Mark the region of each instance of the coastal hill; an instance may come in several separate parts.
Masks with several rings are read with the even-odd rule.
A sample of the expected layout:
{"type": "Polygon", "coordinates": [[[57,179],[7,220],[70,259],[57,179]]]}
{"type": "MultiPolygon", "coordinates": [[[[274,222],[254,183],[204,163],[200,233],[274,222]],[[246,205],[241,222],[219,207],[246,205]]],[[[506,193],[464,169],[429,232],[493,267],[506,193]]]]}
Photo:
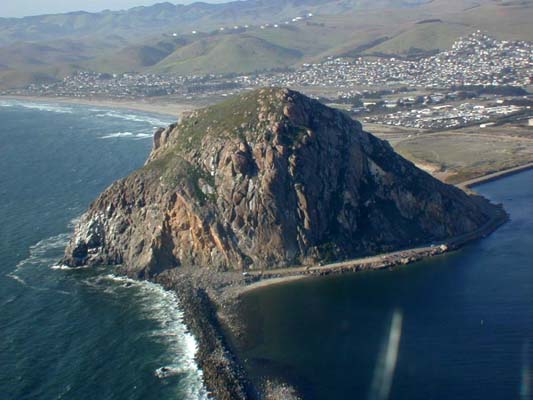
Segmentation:
{"type": "Polygon", "coordinates": [[[171,31],[180,33],[189,32],[193,29],[205,31],[218,28],[225,25],[232,25],[273,23],[310,12],[325,14],[341,14],[345,11],[392,8],[408,8],[430,2],[430,0],[276,0],[260,0],[232,1],[215,4],[203,2],[195,2],[191,4],[177,4],[169,2],[159,2],[155,0],[153,5],[136,7],[125,10],[105,10],[101,12],[88,12],[82,11],[58,14],[40,15],[21,18],[0,18],[0,45],[10,44],[22,41],[78,39],[85,38],[89,36],[103,38],[113,35],[119,35],[125,38],[142,35],[147,36],[171,31]]]}
{"type": "Polygon", "coordinates": [[[253,91],[190,114],[181,121],[155,133],[153,149],[144,167],[112,185],[90,207],[77,226],[63,261],[66,265],[122,264],[130,276],[148,278],[174,267],[187,266],[239,271],[280,268],[297,265],[309,265],[416,246],[472,232],[485,224],[496,207],[481,198],[470,196],[461,190],[436,180],[393,151],[389,144],[364,131],[360,123],[297,92],[274,88],[253,91]]]}
{"type": "Polygon", "coordinates": [[[90,71],[102,73],[146,73],[188,75],[221,74],[244,74],[298,67],[306,63],[313,63],[331,57],[389,57],[416,58],[448,49],[459,37],[481,30],[500,40],[533,40],[530,22],[533,17],[533,3],[516,0],[501,2],[492,0],[278,0],[248,0],[216,4],[198,3],[187,5],[165,3],[119,11],[105,11],[98,13],[81,12],[20,18],[0,18],[0,88],[20,88],[32,83],[45,84],[58,81],[78,71],[90,71]]]}

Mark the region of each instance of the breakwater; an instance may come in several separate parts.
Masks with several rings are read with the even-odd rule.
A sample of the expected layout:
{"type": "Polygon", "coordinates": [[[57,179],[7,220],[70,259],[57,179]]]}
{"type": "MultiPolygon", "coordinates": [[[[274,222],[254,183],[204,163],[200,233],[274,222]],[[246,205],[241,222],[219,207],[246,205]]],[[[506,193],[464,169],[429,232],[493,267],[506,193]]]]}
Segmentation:
{"type": "Polygon", "coordinates": [[[508,221],[509,216],[501,206],[497,212],[493,214],[487,223],[475,231],[437,243],[430,244],[416,248],[400,250],[399,251],[324,265],[298,267],[263,271],[253,271],[249,273],[249,284],[243,287],[238,295],[273,284],[281,284],[299,278],[315,276],[323,276],[342,273],[384,269],[414,263],[429,257],[437,256],[458,249],[470,242],[487,236],[508,221]]]}
{"type": "Polygon", "coordinates": [[[464,190],[469,189],[479,184],[491,182],[501,178],[522,172],[526,171],[533,168],[533,163],[529,163],[523,165],[500,171],[489,174],[476,178],[457,184],[457,188],[458,187],[464,190]]]}
{"type": "Polygon", "coordinates": [[[182,274],[177,275],[171,273],[158,276],[155,281],[167,289],[175,292],[180,300],[180,305],[183,310],[185,323],[198,343],[198,351],[196,355],[196,361],[203,374],[203,380],[211,396],[217,400],[253,400],[258,398],[257,391],[246,377],[243,367],[230,346],[227,336],[227,331],[223,328],[217,312],[218,306],[209,296],[205,288],[200,287],[191,279],[184,278],[182,274]]]}

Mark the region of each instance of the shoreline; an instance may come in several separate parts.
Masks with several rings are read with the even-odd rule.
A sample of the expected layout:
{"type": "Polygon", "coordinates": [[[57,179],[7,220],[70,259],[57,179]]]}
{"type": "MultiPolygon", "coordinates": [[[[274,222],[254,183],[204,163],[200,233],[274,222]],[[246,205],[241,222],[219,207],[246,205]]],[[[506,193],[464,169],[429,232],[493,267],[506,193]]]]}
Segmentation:
{"type": "MultiPolygon", "coordinates": [[[[409,265],[429,258],[455,251],[472,242],[488,236],[509,221],[510,217],[501,204],[485,224],[475,231],[434,244],[368,257],[335,263],[323,266],[305,267],[297,267],[281,270],[260,271],[245,277],[240,277],[240,283],[227,286],[223,285],[218,290],[222,295],[209,293],[212,302],[218,308],[217,319],[226,322],[222,328],[219,322],[220,333],[226,337],[228,342],[235,344],[230,347],[232,356],[236,358],[241,357],[238,347],[246,331],[246,324],[242,321],[240,311],[240,303],[246,295],[252,292],[273,286],[286,284],[309,278],[318,278],[322,276],[336,275],[366,271],[375,271],[396,268],[409,265]]],[[[469,190],[472,186],[501,178],[533,168],[533,163],[493,173],[455,185],[464,191],[469,190]]],[[[283,383],[279,384],[273,389],[279,393],[280,388],[288,388],[291,397],[285,391],[283,396],[270,396],[262,391],[258,391],[260,398],[280,400],[300,399],[295,389],[283,383]]],[[[265,388],[265,382],[251,382],[247,380],[254,388],[265,388]]],[[[239,362],[239,370],[246,372],[245,363],[239,362]]]]}
{"type": "MultiPolygon", "coordinates": [[[[162,101],[142,99],[131,99],[123,100],[107,98],[90,97],[86,98],[62,97],[38,96],[12,95],[0,95],[0,99],[24,101],[43,103],[52,102],[61,104],[82,105],[134,111],[137,111],[175,118],[195,110],[202,107],[202,106],[184,102],[172,102],[172,99],[166,99],[162,101]]],[[[455,184],[455,186],[463,190],[471,193],[473,187],[479,184],[485,183],[533,168],[533,162],[521,165],[499,171],[492,172],[455,184]]],[[[428,170],[433,177],[440,179],[437,175],[428,170]]],[[[420,168],[427,171],[426,169],[416,164],[420,168]]]]}
{"type": "Polygon", "coordinates": [[[210,397],[219,400],[257,400],[261,398],[258,391],[252,382],[248,379],[243,362],[239,359],[237,351],[231,345],[232,336],[236,332],[223,326],[224,321],[219,312],[220,305],[199,282],[194,279],[194,273],[191,278],[186,272],[177,273],[169,271],[154,278],[153,281],[167,290],[172,291],[177,295],[183,315],[183,320],[187,328],[193,335],[198,345],[195,361],[198,367],[202,372],[202,379],[210,397]]]}
{"type": "MultiPolygon", "coordinates": [[[[204,383],[215,399],[247,399],[291,400],[300,399],[295,389],[283,382],[253,381],[248,377],[246,363],[238,349],[246,331],[246,326],[240,316],[240,303],[245,295],[257,290],[298,281],[308,278],[366,271],[375,271],[400,267],[457,250],[471,242],[488,236],[509,220],[509,216],[501,204],[485,224],[475,231],[434,244],[320,266],[295,267],[281,270],[271,270],[244,275],[237,272],[210,272],[187,269],[180,271],[168,271],[156,280],[167,289],[175,291],[181,300],[185,315],[185,322],[200,345],[196,359],[198,364],[204,373],[204,383]]],[[[497,177],[502,177],[531,168],[533,164],[500,172],[497,177]]],[[[476,183],[497,179],[491,174],[476,179],[476,183]]]]}
{"type": "MultiPolygon", "coordinates": [[[[270,270],[262,272],[252,272],[251,275],[255,280],[242,286],[233,294],[237,298],[250,292],[271,286],[284,284],[307,278],[343,273],[389,269],[395,267],[408,265],[432,257],[458,250],[465,245],[473,241],[486,237],[508,221],[509,217],[502,206],[499,213],[493,217],[484,226],[475,231],[458,238],[451,238],[437,244],[408,249],[345,261],[321,266],[288,268],[279,270],[270,270]]],[[[523,165],[491,173],[456,184],[455,186],[467,192],[473,193],[472,187],[533,169],[533,162],[523,165]]]]}
{"type": "MultiPolygon", "coordinates": [[[[210,398],[222,400],[301,400],[294,388],[283,382],[258,381],[250,379],[245,360],[238,348],[246,332],[246,326],[240,317],[240,304],[243,296],[253,291],[269,287],[298,281],[303,279],[338,274],[387,269],[406,265],[456,250],[469,243],[489,235],[509,220],[509,216],[501,205],[483,226],[473,232],[436,244],[332,264],[323,266],[305,267],[294,267],[284,275],[279,276],[280,270],[270,270],[265,272],[264,276],[246,276],[237,272],[220,272],[189,268],[168,270],[150,280],[177,294],[184,317],[185,324],[198,343],[198,349],[195,360],[203,375],[203,382],[209,392],[210,398]]],[[[490,181],[532,168],[533,164],[529,164],[481,177],[458,185],[472,185],[490,181]]]]}
{"type": "MultiPolygon", "coordinates": [[[[198,343],[198,349],[195,360],[203,375],[204,384],[214,399],[253,399],[288,400],[296,397],[290,397],[284,392],[282,396],[271,393],[281,393],[284,383],[271,387],[267,386],[268,382],[252,381],[247,377],[246,365],[238,350],[238,344],[245,333],[245,326],[239,317],[240,302],[243,296],[253,291],[276,285],[286,284],[304,279],[328,275],[387,269],[406,265],[456,250],[467,244],[490,234],[508,221],[509,215],[501,207],[493,213],[485,224],[474,232],[433,244],[324,265],[297,267],[279,270],[253,271],[245,275],[236,272],[195,271],[186,269],[167,272],[149,279],[178,294],[185,324],[198,343]]],[[[165,104],[154,102],[132,101],[118,101],[99,99],[82,99],[21,96],[0,96],[0,99],[68,104],[76,104],[139,111],[176,117],[197,107],[185,104],[165,104]]],[[[472,193],[470,188],[478,184],[488,182],[533,168],[532,163],[485,175],[456,185],[460,189],[472,193]]]]}
{"type": "Polygon", "coordinates": [[[533,162],[531,163],[525,164],[511,168],[498,171],[494,172],[475,178],[456,184],[457,187],[463,190],[469,190],[478,185],[485,183],[491,182],[505,177],[523,172],[533,168],[533,162]]]}
{"type": "Polygon", "coordinates": [[[50,102],[62,104],[83,105],[116,109],[136,111],[173,117],[178,117],[185,113],[195,110],[198,106],[187,103],[173,103],[168,100],[163,102],[153,101],[148,101],[144,99],[134,100],[135,99],[125,100],[98,98],[84,98],[35,96],[11,95],[2,95],[0,99],[24,101],[45,103],[50,102]]]}
{"type": "Polygon", "coordinates": [[[429,258],[455,251],[473,241],[486,237],[508,221],[509,217],[502,207],[500,212],[492,217],[484,226],[473,232],[432,245],[408,249],[340,262],[330,264],[322,266],[304,267],[295,267],[286,269],[252,273],[256,280],[237,289],[234,295],[238,298],[251,292],[273,286],[289,283],[307,278],[367,271],[375,271],[409,265],[429,258]]]}

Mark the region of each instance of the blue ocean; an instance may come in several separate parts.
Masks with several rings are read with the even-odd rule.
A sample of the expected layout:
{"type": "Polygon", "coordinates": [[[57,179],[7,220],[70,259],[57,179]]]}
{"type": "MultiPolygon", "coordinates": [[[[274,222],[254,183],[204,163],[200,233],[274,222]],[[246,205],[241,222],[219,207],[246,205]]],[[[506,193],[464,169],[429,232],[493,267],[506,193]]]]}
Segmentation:
{"type": "Polygon", "coordinates": [[[0,100],[0,398],[4,400],[43,399],[191,399],[207,398],[200,372],[193,360],[197,343],[186,331],[176,296],[155,285],[130,281],[114,276],[110,270],[66,270],[56,266],[76,220],[103,189],[143,164],[151,148],[153,128],[168,125],[174,118],[127,111],[84,106],[0,100]]]}

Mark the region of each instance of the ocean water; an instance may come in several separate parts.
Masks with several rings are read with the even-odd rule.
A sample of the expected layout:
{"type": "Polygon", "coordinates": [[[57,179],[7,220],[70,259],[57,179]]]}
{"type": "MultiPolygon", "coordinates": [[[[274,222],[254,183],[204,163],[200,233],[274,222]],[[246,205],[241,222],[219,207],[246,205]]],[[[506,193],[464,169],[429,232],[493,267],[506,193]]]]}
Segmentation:
{"type": "Polygon", "coordinates": [[[61,257],[73,224],[96,196],[116,179],[126,175],[143,164],[151,147],[151,139],[154,128],[173,122],[169,117],[91,107],[0,100],[0,400],[47,399],[196,399],[207,398],[200,372],[193,360],[197,342],[186,331],[176,297],[153,284],[135,282],[115,277],[110,270],[67,270],[54,266],[61,257]]]}
{"type": "Polygon", "coordinates": [[[533,171],[526,172],[479,186],[476,190],[493,200],[504,204],[512,220],[487,238],[471,244],[460,251],[394,270],[353,274],[313,279],[267,288],[250,293],[243,301],[243,315],[248,324],[247,341],[240,344],[240,350],[254,379],[277,379],[294,385],[306,400],[352,399],[451,400],[532,399],[533,331],[533,171]]]}

